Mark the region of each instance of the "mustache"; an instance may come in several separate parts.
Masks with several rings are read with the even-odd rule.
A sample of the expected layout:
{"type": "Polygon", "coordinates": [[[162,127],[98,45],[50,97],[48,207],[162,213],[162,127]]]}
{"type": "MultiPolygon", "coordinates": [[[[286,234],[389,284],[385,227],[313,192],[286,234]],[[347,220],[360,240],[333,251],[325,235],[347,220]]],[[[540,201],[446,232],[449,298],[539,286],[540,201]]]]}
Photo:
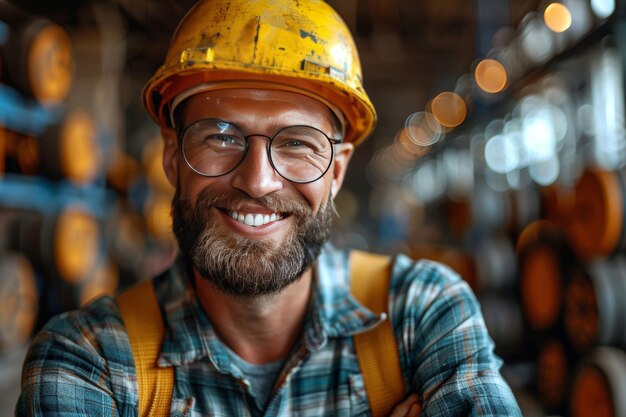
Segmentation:
{"type": "Polygon", "coordinates": [[[258,198],[254,198],[242,191],[236,190],[209,195],[209,191],[205,189],[200,192],[197,201],[196,210],[206,210],[212,207],[225,208],[231,210],[238,211],[248,205],[260,205],[274,212],[281,213],[287,213],[298,216],[312,215],[313,210],[308,203],[302,197],[290,196],[286,196],[275,194],[269,194],[258,198]]]}

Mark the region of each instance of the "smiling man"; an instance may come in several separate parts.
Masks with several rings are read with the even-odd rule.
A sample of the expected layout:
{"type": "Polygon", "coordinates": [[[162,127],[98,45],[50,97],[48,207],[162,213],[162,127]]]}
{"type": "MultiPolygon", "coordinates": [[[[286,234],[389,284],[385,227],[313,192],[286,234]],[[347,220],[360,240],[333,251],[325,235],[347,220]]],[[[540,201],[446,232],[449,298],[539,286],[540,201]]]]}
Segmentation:
{"type": "Polygon", "coordinates": [[[177,188],[172,204],[173,225],[181,256],[169,270],[115,298],[103,297],[80,311],[67,313],[51,320],[35,338],[24,365],[22,391],[15,414],[27,416],[380,416],[377,404],[356,337],[387,325],[394,344],[383,367],[395,368],[400,384],[384,413],[393,416],[511,416],[521,414],[511,392],[499,373],[500,360],[495,357],[478,305],[467,284],[443,265],[396,256],[387,273],[375,278],[388,283],[388,290],[378,294],[388,314],[374,312],[350,293],[351,282],[359,280],[348,254],[328,244],[334,213],[333,200],[341,186],[354,147],[372,132],[377,115],[362,86],[361,70],[355,45],[345,24],[327,4],[319,0],[202,0],[185,16],[174,35],[164,63],[145,87],[144,101],[149,112],[160,125],[165,144],[163,163],[168,180],[177,188]]]}

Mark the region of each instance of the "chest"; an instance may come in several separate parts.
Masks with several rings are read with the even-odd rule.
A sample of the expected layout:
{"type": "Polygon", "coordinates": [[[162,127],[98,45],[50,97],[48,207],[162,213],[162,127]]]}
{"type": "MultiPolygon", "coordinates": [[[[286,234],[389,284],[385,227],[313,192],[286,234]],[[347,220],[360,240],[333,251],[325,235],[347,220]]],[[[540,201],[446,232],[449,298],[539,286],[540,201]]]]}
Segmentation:
{"type": "Polygon", "coordinates": [[[217,367],[207,358],[201,361],[177,367],[175,371],[175,383],[171,408],[171,416],[252,416],[256,415],[279,416],[317,417],[327,415],[369,416],[370,412],[362,376],[359,371],[358,363],[350,340],[335,340],[329,342],[323,349],[288,360],[275,383],[265,409],[254,414],[250,412],[254,405],[254,390],[236,367],[221,366],[217,367]]]}

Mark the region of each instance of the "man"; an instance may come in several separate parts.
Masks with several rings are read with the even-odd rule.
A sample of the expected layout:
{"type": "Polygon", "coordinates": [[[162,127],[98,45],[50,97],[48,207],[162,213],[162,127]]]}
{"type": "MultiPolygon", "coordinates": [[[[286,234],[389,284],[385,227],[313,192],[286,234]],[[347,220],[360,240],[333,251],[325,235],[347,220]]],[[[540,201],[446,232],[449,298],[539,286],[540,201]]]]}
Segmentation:
{"type": "MultiPolygon", "coordinates": [[[[172,205],[173,224],[182,255],[174,266],[153,281],[165,329],[156,364],[174,369],[173,393],[168,405],[171,415],[206,416],[370,416],[367,390],[356,357],[352,336],[377,325],[383,320],[355,300],[349,292],[348,256],[327,245],[333,214],[333,199],[340,187],[355,144],[372,132],[376,114],[361,85],[360,65],[351,34],[330,6],[318,0],[202,0],[182,20],[169,48],[165,63],[148,83],[144,95],[147,109],[163,128],[165,173],[176,189],[172,205]]],[[[514,398],[502,378],[476,301],[465,283],[447,269],[431,262],[414,263],[402,256],[395,258],[390,279],[389,314],[394,329],[406,391],[391,415],[404,416],[434,415],[519,416],[514,398]]],[[[17,415],[79,415],[136,416],[138,404],[136,369],[126,330],[115,299],[102,298],[81,311],[64,314],[48,323],[34,341],[24,367],[22,393],[17,408],[17,415]]]]}

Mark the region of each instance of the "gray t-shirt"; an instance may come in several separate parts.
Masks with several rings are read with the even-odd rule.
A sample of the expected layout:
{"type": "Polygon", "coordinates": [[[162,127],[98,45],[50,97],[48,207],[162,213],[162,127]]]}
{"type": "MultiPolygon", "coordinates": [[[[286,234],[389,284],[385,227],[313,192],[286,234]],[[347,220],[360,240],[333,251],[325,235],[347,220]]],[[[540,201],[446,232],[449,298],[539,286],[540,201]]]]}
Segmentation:
{"type": "Polygon", "coordinates": [[[284,359],[269,363],[260,365],[251,364],[240,357],[230,349],[226,347],[229,356],[235,365],[243,372],[245,379],[249,381],[251,388],[250,392],[254,401],[255,408],[250,409],[252,417],[261,416],[266,406],[276,381],[285,363],[284,359]]]}

